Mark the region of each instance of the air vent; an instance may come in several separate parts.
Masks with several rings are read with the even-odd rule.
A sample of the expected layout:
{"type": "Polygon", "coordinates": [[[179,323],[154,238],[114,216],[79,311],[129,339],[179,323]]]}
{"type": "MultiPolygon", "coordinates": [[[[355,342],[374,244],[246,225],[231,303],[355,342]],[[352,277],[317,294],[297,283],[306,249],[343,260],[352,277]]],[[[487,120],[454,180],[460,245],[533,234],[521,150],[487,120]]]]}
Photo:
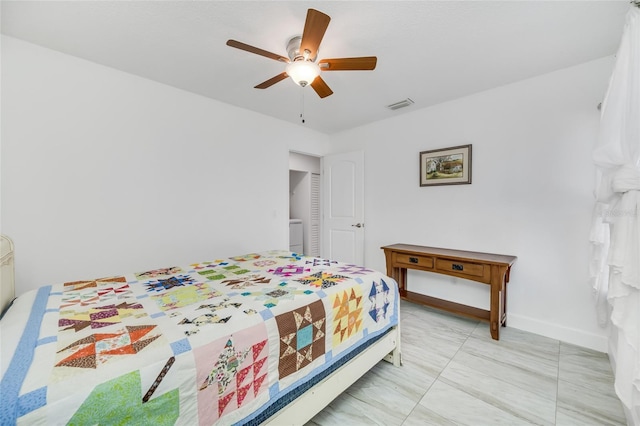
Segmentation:
{"type": "Polygon", "coordinates": [[[395,110],[406,107],[411,105],[415,102],[409,98],[405,98],[407,99],[385,106],[387,108],[391,110],[395,110]]]}

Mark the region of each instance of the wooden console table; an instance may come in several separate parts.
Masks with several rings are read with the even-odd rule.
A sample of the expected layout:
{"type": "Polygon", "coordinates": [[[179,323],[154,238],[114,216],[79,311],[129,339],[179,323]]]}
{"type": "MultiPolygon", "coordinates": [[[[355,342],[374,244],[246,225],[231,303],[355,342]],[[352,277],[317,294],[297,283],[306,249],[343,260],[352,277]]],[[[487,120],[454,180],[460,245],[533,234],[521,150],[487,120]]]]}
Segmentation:
{"type": "Polygon", "coordinates": [[[400,295],[403,299],[473,318],[489,322],[492,339],[499,340],[499,334],[500,326],[506,326],[506,285],[509,280],[510,268],[516,260],[516,256],[503,255],[438,248],[404,244],[396,244],[382,247],[386,258],[387,274],[398,282],[400,295]],[[407,269],[412,269],[448,275],[466,279],[490,285],[490,310],[485,310],[413,292],[407,290],[407,269]]]}

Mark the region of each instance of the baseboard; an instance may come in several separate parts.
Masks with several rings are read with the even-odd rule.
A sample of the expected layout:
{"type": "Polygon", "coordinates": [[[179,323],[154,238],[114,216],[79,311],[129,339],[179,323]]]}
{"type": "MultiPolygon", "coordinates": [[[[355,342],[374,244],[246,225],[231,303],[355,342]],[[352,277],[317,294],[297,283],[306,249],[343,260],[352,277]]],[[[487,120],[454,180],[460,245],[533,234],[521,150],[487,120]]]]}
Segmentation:
{"type": "Polygon", "coordinates": [[[575,345],[595,350],[604,353],[608,353],[608,337],[604,328],[602,335],[585,332],[581,330],[560,326],[556,324],[541,321],[527,317],[516,315],[509,313],[507,317],[507,322],[508,326],[558,340],[575,345]]]}

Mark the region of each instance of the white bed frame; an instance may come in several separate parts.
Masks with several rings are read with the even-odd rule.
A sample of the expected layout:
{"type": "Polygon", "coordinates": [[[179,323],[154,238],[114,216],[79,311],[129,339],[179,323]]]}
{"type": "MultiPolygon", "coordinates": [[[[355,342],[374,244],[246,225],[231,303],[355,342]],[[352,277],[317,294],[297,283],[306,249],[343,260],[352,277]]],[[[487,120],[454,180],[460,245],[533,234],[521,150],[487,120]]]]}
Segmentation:
{"type": "Polygon", "coordinates": [[[272,426],[293,425],[303,425],[328,405],[339,395],[382,360],[393,363],[397,367],[401,366],[400,324],[398,311],[398,325],[392,329],[376,342],[293,401],[270,418],[263,424],[272,426]]]}
{"type": "Polygon", "coordinates": [[[0,235],[0,316],[13,300],[15,296],[14,273],[14,246],[12,240],[8,237],[4,235],[0,235]]]}

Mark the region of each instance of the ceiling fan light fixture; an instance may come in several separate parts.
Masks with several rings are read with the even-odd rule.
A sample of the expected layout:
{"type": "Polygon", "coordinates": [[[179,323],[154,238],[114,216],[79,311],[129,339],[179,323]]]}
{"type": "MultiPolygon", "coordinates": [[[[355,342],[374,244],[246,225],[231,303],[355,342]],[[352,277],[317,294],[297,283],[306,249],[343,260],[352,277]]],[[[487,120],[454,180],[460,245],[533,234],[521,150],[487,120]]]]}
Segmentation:
{"type": "Polygon", "coordinates": [[[321,42],[331,19],[328,15],[314,9],[308,9],[304,27],[303,34],[290,38],[287,44],[287,50],[288,58],[232,39],[227,41],[228,46],[281,62],[288,63],[286,70],[273,77],[253,87],[257,89],[265,89],[290,77],[298,85],[302,87],[310,85],[320,98],[324,98],[334,93],[320,75],[321,71],[351,71],[355,70],[370,71],[375,69],[377,61],[376,56],[322,59],[318,65],[316,62],[321,42]]]}
{"type": "Polygon", "coordinates": [[[287,65],[286,70],[287,75],[297,84],[302,87],[304,87],[313,82],[317,76],[319,76],[321,71],[319,66],[315,63],[310,61],[299,60],[290,63],[287,65]]]}

